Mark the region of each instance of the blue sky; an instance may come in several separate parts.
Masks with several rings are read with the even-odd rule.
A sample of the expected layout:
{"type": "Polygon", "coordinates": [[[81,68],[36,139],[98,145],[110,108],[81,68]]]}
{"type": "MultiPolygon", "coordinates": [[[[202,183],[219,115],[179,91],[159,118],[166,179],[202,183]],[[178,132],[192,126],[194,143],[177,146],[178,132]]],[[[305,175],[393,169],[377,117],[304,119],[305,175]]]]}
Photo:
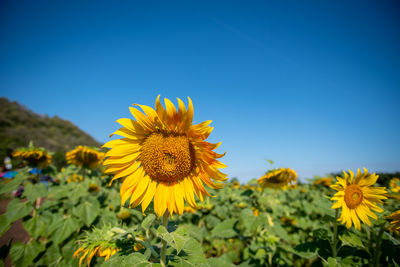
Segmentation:
{"type": "Polygon", "coordinates": [[[170,99],[191,97],[194,103],[196,123],[211,119],[215,128],[209,139],[213,142],[223,141],[217,152],[228,152],[222,161],[228,165],[226,173],[243,181],[260,177],[270,166],[265,159],[273,159],[276,167],[292,167],[303,178],[351,168],[366,167],[373,171],[400,171],[399,109],[400,91],[400,4],[395,1],[141,1],[0,1],[0,95],[19,102],[40,114],[57,115],[74,123],[101,142],[107,142],[109,134],[118,128],[117,118],[130,117],[129,104],[138,103],[154,107],[155,98],[159,94],[170,99]]]}

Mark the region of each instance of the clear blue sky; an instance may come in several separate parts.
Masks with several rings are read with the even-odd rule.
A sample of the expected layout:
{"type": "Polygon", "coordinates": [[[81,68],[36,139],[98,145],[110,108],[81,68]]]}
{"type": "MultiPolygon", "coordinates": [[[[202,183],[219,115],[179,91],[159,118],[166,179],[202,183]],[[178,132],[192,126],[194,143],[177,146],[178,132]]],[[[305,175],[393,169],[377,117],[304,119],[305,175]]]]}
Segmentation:
{"type": "Polygon", "coordinates": [[[57,115],[76,124],[101,142],[107,142],[109,134],[118,128],[117,119],[130,116],[128,106],[137,103],[153,106],[157,94],[171,99],[191,97],[194,103],[196,123],[211,119],[215,128],[210,138],[211,142],[223,141],[217,152],[228,152],[222,161],[228,165],[226,173],[243,181],[260,177],[269,166],[265,159],[273,159],[276,167],[290,167],[296,170],[302,178],[350,168],[366,167],[373,171],[400,171],[400,5],[397,1],[279,1],[75,1],[0,1],[0,95],[19,102],[40,114],[57,115]]]}

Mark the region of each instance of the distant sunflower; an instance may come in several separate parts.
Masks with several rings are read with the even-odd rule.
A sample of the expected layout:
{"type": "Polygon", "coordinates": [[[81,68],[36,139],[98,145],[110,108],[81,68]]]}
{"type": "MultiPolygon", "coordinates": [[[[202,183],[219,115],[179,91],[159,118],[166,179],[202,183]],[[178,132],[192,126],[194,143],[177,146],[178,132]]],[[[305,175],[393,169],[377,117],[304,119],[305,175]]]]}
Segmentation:
{"type": "Polygon", "coordinates": [[[385,218],[390,219],[392,220],[390,224],[389,229],[391,231],[396,232],[400,234],[400,210],[398,210],[394,212],[385,218]]]}
{"type": "Polygon", "coordinates": [[[285,189],[289,186],[293,186],[296,183],[297,179],[297,173],[293,170],[289,168],[282,168],[278,169],[272,170],[266,173],[265,175],[258,179],[258,182],[260,186],[278,189],[279,188],[285,189]]]}
{"type": "Polygon", "coordinates": [[[68,164],[73,164],[80,167],[84,167],[92,169],[97,168],[101,163],[105,155],[105,153],[98,151],[95,149],[90,147],[84,146],[79,146],[74,149],[66,153],[66,159],[68,164]]]}
{"type": "Polygon", "coordinates": [[[13,157],[18,157],[20,158],[27,163],[30,167],[34,167],[45,168],[49,165],[50,165],[52,158],[50,154],[43,148],[39,147],[34,147],[32,142],[31,141],[28,148],[19,148],[15,151],[12,154],[13,157]]]}
{"type": "Polygon", "coordinates": [[[400,179],[398,178],[392,178],[389,183],[391,191],[394,192],[400,192],[400,179]]]}
{"type": "Polygon", "coordinates": [[[379,203],[382,204],[382,199],[388,199],[385,195],[387,192],[384,187],[373,187],[379,177],[379,176],[374,173],[370,175],[365,167],[363,173],[358,169],[356,177],[354,177],[354,173],[350,170],[349,171],[350,176],[343,170],[344,179],[337,177],[337,183],[329,187],[338,191],[330,200],[338,201],[332,205],[332,209],[342,208],[341,215],[338,220],[345,224],[348,229],[354,224],[355,228],[359,230],[361,229],[360,220],[370,226],[371,226],[371,222],[368,217],[368,216],[374,219],[378,219],[376,215],[371,209],[377,212],[383,212],[383,209],[376,205],[379,203]]]}
{"type": "Polygon", "coordinates": [[[331,177],[326,177],[318,179],[313,182],[313,185],[321,185],[325,187],[330,187],[330,185],[332,185],[334,179],[331,177]]]}
{"type": "Polygon", "coordinates": [[[144,114],[136,108],[130,107],[130,111],[137,121],[125,118],[116,121],[124,126],[109,136],[116,134],[126,138],[109,141],[103,147],[112,148],[106,154],[107,159],[104,161],[104,165],[108,165],[105,172],[115,174],[113,180],[125,177],[120,189],[121,203],[123,204],[130,198],[129,204],[132,208],[141,204],[143,213],[154,197],[154,210],[161,217],[167,209],[171,215],[175,212],[180,214],[184,213],[184,199],[191,206],[196,208],[195,194],[202,202],[205,195],[209,195],[205,189],[203,183],[217,189],[222,187],[221,181],[225,181],[227,175],[218,170],[227,166],[217,161],[225,154],[218,154],[214,151],[221,143],[214,144],[204,141],[210,134],[213,128],[208,126],[212,121],[206,121],[192,126],[193,112],[193,106],[190,97],[187,111],[183,102],[178,98],[178,111],[170,100],[165,99],[165,109],[161,104],[158,96],[156,100],[156,109],[143,105],[135,105],[143,110],[144,114]]]}

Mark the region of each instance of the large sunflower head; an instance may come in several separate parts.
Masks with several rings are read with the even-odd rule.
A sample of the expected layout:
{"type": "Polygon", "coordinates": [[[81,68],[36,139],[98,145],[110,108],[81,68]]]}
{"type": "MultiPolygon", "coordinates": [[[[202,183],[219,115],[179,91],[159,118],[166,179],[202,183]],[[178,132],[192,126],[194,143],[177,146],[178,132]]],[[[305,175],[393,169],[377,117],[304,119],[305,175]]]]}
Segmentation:
{"type": "Polygon", "coordinates": [[[79,146],[74,149],[66,153],[66,159],[68,164],[73,164],[77,166],[84,167],[92,169],[97,168],[101,163],[105,155],[106,154],[97,150],[97,149],[85,146],[79,146]]]}
{"type": "Polygon", "coordinates": [[[13,152],[12,156],[21,158],[24,162],[26,162],[28,166],[33,167],[45,168],[46,167],[51,164],[52,157],[51,156],[44,148],[40,147],[35,147],[31,141],[29,145],[27,148],[19,148],[15,151],[13,152]]]}
{"type": "Polygon", "coordinates": [[[221,182],[227,180],[226,175],[218,170],[227,166],[216,160],[224,155],[213,152],[221,143],[213,144],[205,141],[210,134],[213,128],[208,126],[212,121],[207,121],[194,125],[192,124],[193,114],[193,107],[190,97],[187,110],[182,100],[178,99],[178,108],[176,108],[170,100],[165,99],[165,109],[161,104],[158,96],[156,100],[155,109],[144,105],[135,105],[129,109],[136,120],[125,118],[116,121],[123,126],[111,135],[119,135],[125,138],[110,141],[102,147],[112,148],[106,153],[107,159],[103,162],[107,167],[105,172],[115,174],[112,180],[124,178],[120,191],[122,205],[130,198],[129,206],[134,207],[141,204],[143,213],[154,197],[154,209],[159,216],[163,215],[167,209],[171,215],[175,212],[180,214],[184,213],[184,199],[191,207],[196,207],[195,195],[201,200],[208,194],[204,187],[204,184],[217,189],[222,187],[221,182]],[[142,109],[143,113],[138,108],[142,109]]]}
{"type": "Polygon", "coordinates": [[[280,188],[285,190],[288,186],[292,186],[296,183],[297,179],[297,173],[293,170],[289,168],[282,168],[278,169],[272,170],[266,173],[265,175],[258,179],[258,184],[263,187],[266,187],[278,189],[280,188]]]}
{"type": "Polygon", "coordinates": [[[385,195],[387,192],[384,187],[373,187],[379,177],[379,176],[374,173],[370,175],[365,167],[362,174],[359,168],[355,177],[353,172],[350,169],[348,174],[343,170],[344,178],[337,177],[337,183],[329,187],[338,191],[330,200],[338,201],[333,204],[332,209],[342,208],[339,220],[349,228],[354,224],[355,228],[359,230],[361,229],[360,220],[370,226],[371,226],[371,222],[368,217],[375,219],[377,219],[376,214],[372,211],[383,212],[383,209],[377,205],[378,203],[383,204],[382,200],[387,198],[385,195]]]}

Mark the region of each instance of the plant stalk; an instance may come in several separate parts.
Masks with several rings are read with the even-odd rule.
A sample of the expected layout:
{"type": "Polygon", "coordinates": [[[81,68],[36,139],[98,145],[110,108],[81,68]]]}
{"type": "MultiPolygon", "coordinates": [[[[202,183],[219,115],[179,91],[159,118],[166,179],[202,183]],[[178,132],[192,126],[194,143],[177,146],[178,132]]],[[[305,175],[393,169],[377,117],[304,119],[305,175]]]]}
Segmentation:
{"type": "MultiPolygon", "coordinates": [[[[166,244],[167,244],[165,240],[162,240],[162,245],[161,254],[160,263],[162,267],[165,267],[166,265],[166,244]]],[[[163,225],[166,229],[167,227],[168,221],[168,217],[169,215],[167,211],[166,211],[163,216],[163,225]]]]}
{"type": "Polygon", "coordinates": [[[381,244],[382,238],[385,228],[385,224],[383,224],[380,229],[377,239],[375,250],[374,257],[374,264],[373,266],[377,267],[379,266],[379,262],[381,253],[381,244]]]}
{"type": "Polygon", "coordinates": [[[335,219],[334,226],[333,242],[332,247],[332,253],[334,258],[336,258],[337,254],[337,241],[338,243],[337,235],[337,231],[338,233],[337,228],[338,228],[337,223],[339,211],[340,210],[336,209],[335,219]]]}

